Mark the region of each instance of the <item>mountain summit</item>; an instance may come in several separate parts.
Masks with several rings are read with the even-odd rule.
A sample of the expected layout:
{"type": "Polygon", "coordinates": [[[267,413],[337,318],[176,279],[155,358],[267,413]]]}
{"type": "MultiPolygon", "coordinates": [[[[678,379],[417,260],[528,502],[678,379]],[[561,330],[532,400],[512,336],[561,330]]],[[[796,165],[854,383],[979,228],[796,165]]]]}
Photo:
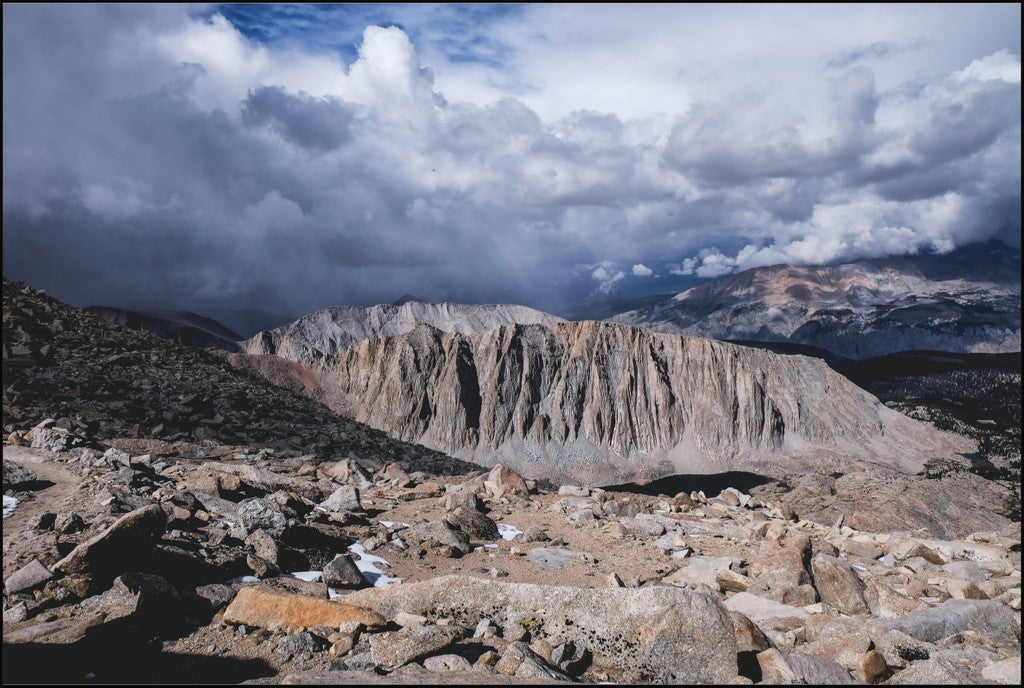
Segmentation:
{"type": "Polygon", "coordinates": [[[710,281],[653,305],[613,316],[613,322],[647,327],[659,332],[684,334],[721,339],[809,344],[850,358],[866,358],[904,350],[919,349],[985,353],[1020,351],[1020,252],[996,241],[964,248],[945,255],[928,255],[869,260],[834,266],[803,266],[781,265],[756,268],[710,281]]]}

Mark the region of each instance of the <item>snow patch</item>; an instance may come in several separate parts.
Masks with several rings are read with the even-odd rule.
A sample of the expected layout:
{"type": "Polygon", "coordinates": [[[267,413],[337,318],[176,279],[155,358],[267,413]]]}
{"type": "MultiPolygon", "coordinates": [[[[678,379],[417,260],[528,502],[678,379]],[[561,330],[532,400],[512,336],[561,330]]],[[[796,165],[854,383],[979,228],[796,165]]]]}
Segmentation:
{"type": "Polygon", "coordinates": [[[2,517],[7,518],[13,513],[19,502],[19,500],[13,497],[4,494],[3,498],[2,517]]]}
{"type": "Polygon", "coordinates": [[[389,564],[386,560],[378,556],[367,553],[361,541],[358,541],[349,546],[348,550],[358,557],[354,562],[359,570],[368,581],[375,587],[383,587],[394,583],[401,582],[401,578],[393,577],[386,575],[384,571],[377,567],[377,563],[389,564]]]}
{"type": "Polygon", "coordinates": [[[280,577],[289,577],[299,579],[308,582],[314,582],[318,580],[322,577],[322,571],[300,571],[284,574],[280,577]]]}
{"type": "Polygon", "coordinates": [[[233,578],[226,581],[225,580],[225,584],[240,583],[257,583],[261,580],[258,577],[250,575],[246,575],[233,578]]]}
{"type": "Polygon", "coordinates": [[[498,524],[498,530],[500,535],[504,540],[508,541],[512,540],[523,532],[515,526],[510,524],[498,524]]]}

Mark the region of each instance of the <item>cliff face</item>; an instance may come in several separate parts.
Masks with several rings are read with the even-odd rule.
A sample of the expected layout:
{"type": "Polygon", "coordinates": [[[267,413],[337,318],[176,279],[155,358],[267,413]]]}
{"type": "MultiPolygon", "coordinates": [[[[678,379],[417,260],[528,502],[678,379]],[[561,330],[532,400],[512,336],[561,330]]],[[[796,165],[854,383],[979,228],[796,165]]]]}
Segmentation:
{"type": "Polygon", "coordinates": [[[709,340],[666,335],[608,323],[584,322],[548,325],[508,325],[470,336],[421,325],[405,335],[365,340],[315,364],[334,408],[403,440],[418,442],[485,465],[500,460],[532,476],[591,483],[683,472],[705,473],[795,461],[829,463],[813,451],[821,448],[836,461],[870,461],[914,471],[934,453],[949,454],[954,440],[892,411],[817,360],[766,352],[709,340]]]}

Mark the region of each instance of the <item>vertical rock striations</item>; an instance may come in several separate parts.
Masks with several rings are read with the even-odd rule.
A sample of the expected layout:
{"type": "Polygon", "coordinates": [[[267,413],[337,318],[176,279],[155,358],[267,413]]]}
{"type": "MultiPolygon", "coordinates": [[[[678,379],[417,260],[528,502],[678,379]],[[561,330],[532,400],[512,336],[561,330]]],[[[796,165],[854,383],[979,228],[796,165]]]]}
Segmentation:
{"type": "Polygon", "coordinates": [[[827,464],[829,458],[810,451],[824,448],[834,459],[877,461],[902,470],[915,470],[934,453],[950,453],[952,440],[890,410],[816,359],[784,356],[710,340],[659,334],[636,328],[592,321],[543,325],[508,325],[473,335],[445,332],[422,324],[404,335],[365,340],[314,364],[336,408],[404,440],[419,442],[487,465],[499,460],[533,476],[595,482],[677,472],[716,472],[746,466],[781,464],[790,459],[827,464]]]}

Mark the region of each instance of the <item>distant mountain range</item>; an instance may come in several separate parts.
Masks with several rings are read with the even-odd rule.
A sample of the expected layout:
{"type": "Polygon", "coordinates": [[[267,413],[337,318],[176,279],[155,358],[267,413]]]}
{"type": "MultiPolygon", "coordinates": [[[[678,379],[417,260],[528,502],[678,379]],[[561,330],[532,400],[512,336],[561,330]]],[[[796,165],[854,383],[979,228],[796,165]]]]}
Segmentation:
{"type": "Polygon", "coordinates": [[[1019,351],[1021,314],[1020,251],[995,241],[969,246],[943,255],[933,254],[869,260],[833,266],[802,266],[780,265],[756,268],[710,281],[659,302],[611,317],[612,322],[646,327],[657,332],[674,333],[734,341],[784,342],[814,346],[848,358],[867,358],[905,350],[932,350],[986,353],[1019,351]]]}

